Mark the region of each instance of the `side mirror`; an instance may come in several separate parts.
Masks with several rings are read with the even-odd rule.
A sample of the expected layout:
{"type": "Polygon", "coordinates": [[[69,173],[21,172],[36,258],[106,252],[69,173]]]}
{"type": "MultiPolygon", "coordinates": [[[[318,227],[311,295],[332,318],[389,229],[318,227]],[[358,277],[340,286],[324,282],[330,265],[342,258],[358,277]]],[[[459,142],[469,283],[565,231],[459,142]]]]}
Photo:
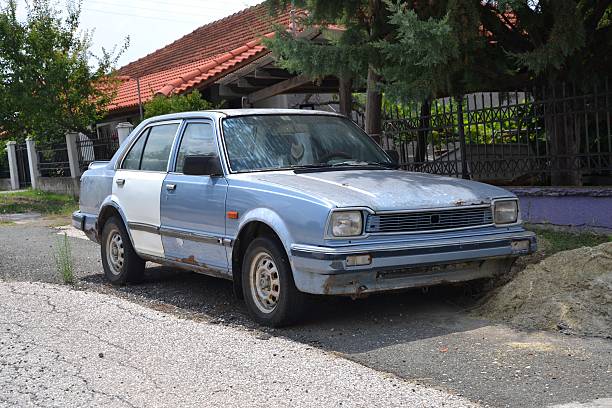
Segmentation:
{"type": "Polygon", "coordinates": [[[385,151],[387,154],[392,160],[394,164],[399,164],[400,159],[398,151],[394,150],[385,150],[385,151]]]}
{"type": "Polygon", "coordinates": [[[191,155],[184,157],[183,174],[188,175],[200,176],[205,175],[212,177],[222,176],[223,173],[219,157],[215,154],[208,155],[191,155]]]}

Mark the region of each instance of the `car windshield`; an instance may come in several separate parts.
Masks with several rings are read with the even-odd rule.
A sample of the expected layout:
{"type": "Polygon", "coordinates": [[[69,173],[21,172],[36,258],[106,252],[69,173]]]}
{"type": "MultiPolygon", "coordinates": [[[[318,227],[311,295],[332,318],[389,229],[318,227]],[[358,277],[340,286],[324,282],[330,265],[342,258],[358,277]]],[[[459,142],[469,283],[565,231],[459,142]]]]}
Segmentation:
{"type": "Polygon", "coordinates": [[[282,169],[320,167],[369,166],[385,168],[394,165],[380,147],[350,120],[336,116],[318,115],[260,115],[231,117],[223,120],[223,131],[225,144],[232,171],[245,172],[264,170],[278,170],[282,169]]]}

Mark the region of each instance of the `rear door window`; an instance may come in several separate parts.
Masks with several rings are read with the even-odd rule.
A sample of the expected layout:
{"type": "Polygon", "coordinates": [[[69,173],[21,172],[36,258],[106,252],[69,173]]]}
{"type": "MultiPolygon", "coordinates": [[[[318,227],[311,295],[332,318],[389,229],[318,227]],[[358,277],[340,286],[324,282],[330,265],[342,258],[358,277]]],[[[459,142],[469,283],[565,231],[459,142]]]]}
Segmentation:
{"type": "Polygon", "coordinates": [[[148,129],[140,135],[138,140],[134,143],[129,152],[126,156],[124,160],[121,169],[136,170],[140,169],[140,164],[142,156],[143,149],[150,129],[148,129]]]}
{"type": "Polygon", "coordinates": [[[150,131],[143,151],[140,167],[140,170],[147,171],[156,171],[165,172],[167,169],[169,159],[172,146],[179,124],[172,123],[174,124],[168,124],[153,126],[150,131]]]}

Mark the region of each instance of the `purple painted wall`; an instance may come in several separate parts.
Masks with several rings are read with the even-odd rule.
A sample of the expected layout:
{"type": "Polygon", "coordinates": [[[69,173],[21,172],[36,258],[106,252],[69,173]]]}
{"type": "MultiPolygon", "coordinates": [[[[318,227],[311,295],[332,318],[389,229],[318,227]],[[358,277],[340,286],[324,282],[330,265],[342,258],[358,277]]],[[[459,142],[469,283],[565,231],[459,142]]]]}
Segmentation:
{"type": "Polygon", "coordinates": [[[522,217],[525,222],[536,224],[547,223],[545,224],[612,231],[612,187],[569,188],[559,187],[517,187],[509,189],[519,197],[522,217]]]}

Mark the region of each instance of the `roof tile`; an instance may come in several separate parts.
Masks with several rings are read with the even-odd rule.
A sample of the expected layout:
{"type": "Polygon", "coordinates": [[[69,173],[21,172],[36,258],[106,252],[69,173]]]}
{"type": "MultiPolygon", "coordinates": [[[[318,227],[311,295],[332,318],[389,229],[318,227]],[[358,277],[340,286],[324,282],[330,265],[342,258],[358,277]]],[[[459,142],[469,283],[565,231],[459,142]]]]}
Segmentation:
{"type": "Polygon", "coordinates": [[[204,26],[147,56],[118,69],[118,77],[121,81],[117,94],[110,106],[110,111],[138,106],[138,92],[135,78],[140,78],[140,97],[143,102],[150,100],[156,94],[168,95],[187,91],[203,84],[208,81],[213,81],[243,64],[267,54],[268,50],[260,43],[263,36],[270,38],[274,35],[273,28],[277,24],[288,25],[290,19],[288,11],[271,18],[265,5],[261,4],[204,26]]]}
{"type": "Polygon", "coordinates": [[[290,13],[286,11],[274,16],[270,15],[268,8],[265,4],[259,4],[219,20],[200,27],[191,33],[152,53],[119,69],[119,74],[136,77],[197,61],[214,58],[232,50],[236,50],[253,40],[259,41],[260,36],[271,33],[276,25],[283,25],[288,26],[290,21],[290,13]]]}

